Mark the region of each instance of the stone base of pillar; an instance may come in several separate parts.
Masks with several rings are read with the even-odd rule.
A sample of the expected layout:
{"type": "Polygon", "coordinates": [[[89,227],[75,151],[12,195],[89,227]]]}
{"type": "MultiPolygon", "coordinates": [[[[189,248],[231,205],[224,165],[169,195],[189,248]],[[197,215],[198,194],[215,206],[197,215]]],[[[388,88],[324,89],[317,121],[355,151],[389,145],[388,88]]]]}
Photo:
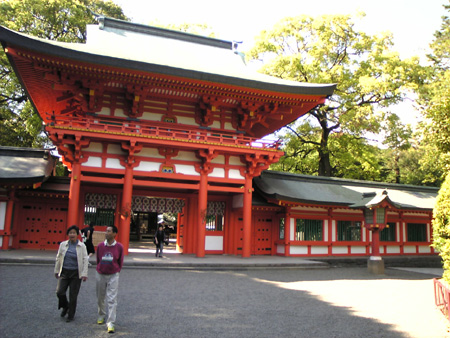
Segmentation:
{"type": "Polygon", "coordinates": [[[385,273],[384,262],[382,258],[383,257],[375,256],[370,256],[367,262],[368,270],[370,272],[374,274],[383,274],[385,273]]]}

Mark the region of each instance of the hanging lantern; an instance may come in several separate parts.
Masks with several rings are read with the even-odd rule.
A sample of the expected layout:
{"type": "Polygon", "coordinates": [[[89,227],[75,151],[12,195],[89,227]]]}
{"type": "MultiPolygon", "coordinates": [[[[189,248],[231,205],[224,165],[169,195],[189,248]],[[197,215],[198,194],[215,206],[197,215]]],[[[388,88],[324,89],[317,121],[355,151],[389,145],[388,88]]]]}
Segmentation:
{"type": "Polygon", "coordinates": [[[364,211],[365,225],[368,229],[379,228],[380,230],[385,228],[386,227],[387,219],[387,209],[386,207],[382,207],[376,206],[378,207],[365,208],[364,211]]]}

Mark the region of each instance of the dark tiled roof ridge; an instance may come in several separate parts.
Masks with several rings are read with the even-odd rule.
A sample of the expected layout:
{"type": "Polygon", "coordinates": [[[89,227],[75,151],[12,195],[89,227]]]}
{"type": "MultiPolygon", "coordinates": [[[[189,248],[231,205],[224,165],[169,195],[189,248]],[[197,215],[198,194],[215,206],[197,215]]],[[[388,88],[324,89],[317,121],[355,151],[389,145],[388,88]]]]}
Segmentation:
{"type": "Polygon", "coordinates": [[[300,180],[304,181],[308,181],[311,183],[323,183],[341,185],[344,183],[348,185],[357,186],[361,186],[372,187],[380,189],[387,188],[403,190],[411,190],[416,191],[421,190],[431,192],[437,192],[441,188],[437,187],[421,186],[383,182],[367,181],[352,179],[341,178],[333,177],[317,176],[285,172],[269,170],[265,170],[261,176],[265,175],[278,176],[283,176],[283,179],[294,180],[302,179],[300,180]]]}
{"type": "Polygon", "coordinates": [[[49,155],[50,155],[54,157],[56,156],[51,155],[51,151],[55,149],[56,148],[47,148],[49,149],[41,148],[22,147],[4,146],[0,146],[0,156],[13,157],[19,156],[20,157],[33,157],[37,158],[42,157],[49,155]]]}
{"type": "Polygon", "coordinates": [[[100,29],[109,28],[121,29],[126,31],[130,31],[139,33],[173,39],[200,44],[221,48],[232,49],[232,42],[230,41],[199,35],[165,28],[130,22],[122,20],[101,16],[98,19],[100,23],[100,29]]]}

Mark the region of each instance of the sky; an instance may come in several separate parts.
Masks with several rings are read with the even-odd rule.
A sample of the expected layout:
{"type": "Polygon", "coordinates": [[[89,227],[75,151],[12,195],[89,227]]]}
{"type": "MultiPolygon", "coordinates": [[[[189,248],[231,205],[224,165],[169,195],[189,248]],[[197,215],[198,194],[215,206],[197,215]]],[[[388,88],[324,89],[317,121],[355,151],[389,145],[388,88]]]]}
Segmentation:
{"type": "Polygon", "coordinates": [[[250,49],[256,36],[264,29],[270,29],[277,22],[286,17],[305,14],[315,16],[326,14],[356,14],[359,10],[367,14],[359,23],[361,30],[371,34],[388,30],[394,34],[394,41],[396,49],[400,52],[402,57],[424,54],[433,38],[433,33],[441,27],[441,16],[447,14],[442,5],[450,2],[446,0],[274,0],[231,0],[225,1],[203,0],[112,0],[117,4],[121,6],[126,16],[130,17],[132,22],[146,24],[156,21],[166,24],[195,23],[208,24],[216,34],[216,38],[232,41],[243,41],[242,50],[250,49]]]}
{"type": "MultiPolygon", "coordinates": [[[[121,6],[125,14],[133,23],[148,24],[157,21],[163,24],[199,23],[210,26],[216,38],[231,41],[243,41],[240,50],[244,52],[252,47],[255,39],[263,30],[270,29],[279,21],[289,16],[306,15],[317,16],[325,14],[350,14],[355,16],[359,12],[363,11],[367,15],[357,22],[359,29],[369,34],[374,34],[389,30],[394,36],[394,49],[398,51],[403,59],[417,55],[424,61],[435,32],[440,29],[442,21],[441,17],[448,13],[442,5],[450,3],[450,0],[229,0],[225,1],[205,0],[113,0],[113,2],[121,6]]],[[[402,118],[403,122],[415,125],[420,117],[418,113],[413,111],[412,105],[404,104],[392,109],[402,118]]]]}

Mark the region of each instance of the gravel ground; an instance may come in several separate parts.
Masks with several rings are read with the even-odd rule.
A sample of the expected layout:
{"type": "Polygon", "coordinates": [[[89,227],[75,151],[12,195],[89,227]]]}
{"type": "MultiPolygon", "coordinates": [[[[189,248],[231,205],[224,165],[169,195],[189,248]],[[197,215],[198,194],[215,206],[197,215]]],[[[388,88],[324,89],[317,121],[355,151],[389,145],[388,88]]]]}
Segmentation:
{"type": "MultiPolygon", "coordinates": [[[[432,275],[400,270],[387,269],[384,276],[371,275],[364,266],[339,268],[302,270],[294,269],[252,269],[235,271],[150,269],[125,268],[120,275],[119,300],[115,336],[141,337],[352,337],[450,337],[448,322],[434,304],[432,275]]],[[[15,265],[1,264],[0,269],[0,337],[108,337],[105,325],[96,325],[95,270],[91,267],[89,280],[82,284],[78,301],[77,313],[73,322],[67,324],[59,315],[55,293],[56,281],[53,275],[53,267],[48,265],[15,265]]]]}

